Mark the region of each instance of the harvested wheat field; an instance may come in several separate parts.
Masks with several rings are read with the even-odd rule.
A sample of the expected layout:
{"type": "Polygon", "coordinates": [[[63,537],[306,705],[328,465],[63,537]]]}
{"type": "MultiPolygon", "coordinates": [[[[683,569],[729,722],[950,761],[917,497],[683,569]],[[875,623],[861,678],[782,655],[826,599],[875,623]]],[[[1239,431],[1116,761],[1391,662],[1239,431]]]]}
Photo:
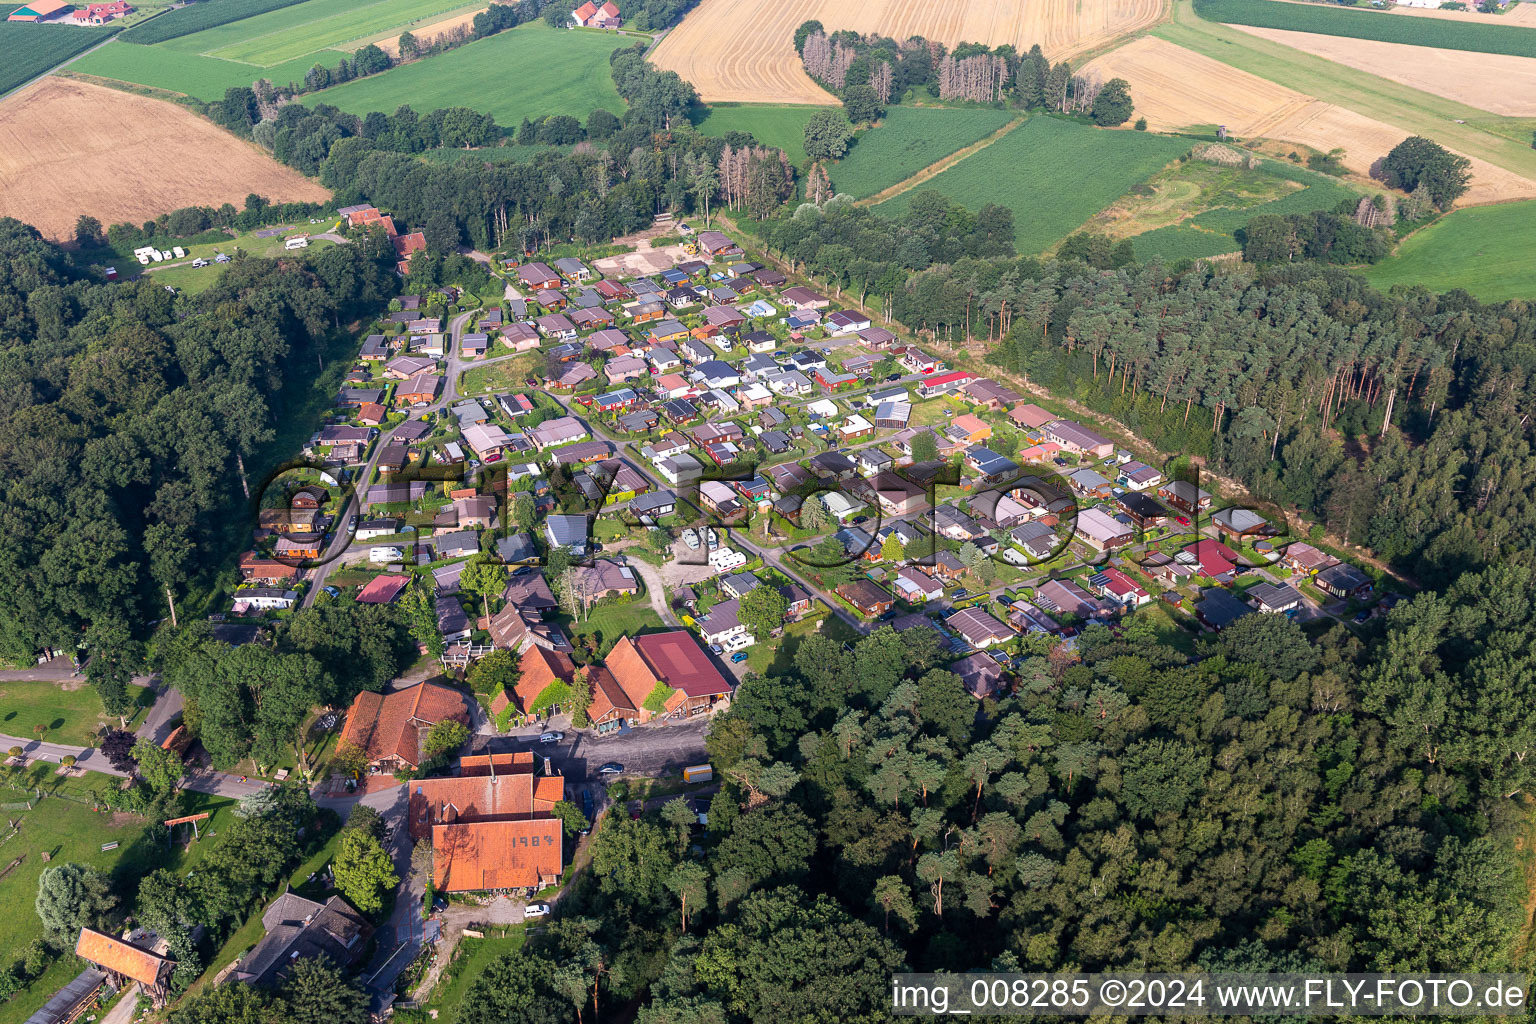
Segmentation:
{"type": "Polygon", "coordinates": [[[140,222],[188,205],[242,204],[247,195],[255,192],[275,201],[321,201],[330,195],[324,188],[207,121],[174,104],[77,81],[50,77],[0,104],[0,214],[27,221],[52,238],[71,237],[78,215],[91,214],[103,223],[140,222]]]}
{"type": "MultiPolygon", "coordinates": [[[[1119,76],[1130,82],[1137,116],[1146,117],[1150,127],[1161,129],[1224,123],[1237,139],[1265,138],[1303,144],[1324,152],[1343,148],[1343,162],[1353,173],[1368,174],[1371,165],[1411,132],[1284,87],[1160,39],[1145,36],[1088,64],[1088,70],[1105,78],[1119,76]]],[[[1477,158],[1472,158],[1472,186],[1463,202],[1470,204],[1536,196],[1536,182],[1477,158]]],[[[1357,46],[1361,40],[1347,40],[1348,45],[1357,46]]]]}
{"type": "Polygon", "coordinates": [[[706,102],[833,103],[838,102],[804,74],[792,43],[795,29],[806,20],[819,19],[829,31],[849,29],[903,39],[916,34],[951,45],[961,42],[1011,43],[1023,51],[1037,43],[1054,59],[1071,57],[1153,24],[1163,15],[1166,0],[875,0],[855,5],[826,0],[705,0],[657,46],[650,59],[693,83],[706,102]]]}
{"type": "MultiPolygon", "coordinates": [[[[409,28],[411,32],[422,46],[427,46],[439,36],[460,27],[468,28],[478,14],[483,12],[485,8],[475,10],[451,16],[440,20],[409,28]]],[[[349,49],[360,49],[371,42],[376,45],[392,57],[398,57],[398,42],[400,34],[406,30],[398,30],[385,37],[359,41],[349,49]]]]}
{"type": "Polygon", "coordinates": [[[1536,58],[1446,49],[1294,31],[1235,25],[1229,27],[1415,88],[1497,114],[1518,117],[1536,116],[1536,58]]]}

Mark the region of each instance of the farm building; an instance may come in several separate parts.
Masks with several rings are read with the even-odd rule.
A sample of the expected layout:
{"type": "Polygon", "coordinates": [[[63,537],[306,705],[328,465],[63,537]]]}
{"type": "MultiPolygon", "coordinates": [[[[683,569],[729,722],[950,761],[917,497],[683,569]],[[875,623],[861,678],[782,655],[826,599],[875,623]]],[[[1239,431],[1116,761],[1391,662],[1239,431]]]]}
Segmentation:
{"type": "Polygon", "coordinates": [[[62,20],[73,11],[72,6],[59,0],[34,0],[36,1],[15,9],[6,20],[13,22],[41,22],[62,20]]]}

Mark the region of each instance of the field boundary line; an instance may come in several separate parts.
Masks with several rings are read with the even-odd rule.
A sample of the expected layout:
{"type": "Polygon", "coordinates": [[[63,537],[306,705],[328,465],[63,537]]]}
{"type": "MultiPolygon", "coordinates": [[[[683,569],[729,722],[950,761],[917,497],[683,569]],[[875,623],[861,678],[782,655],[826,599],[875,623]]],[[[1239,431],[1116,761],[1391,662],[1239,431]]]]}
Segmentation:
{"type": "Polygon", "coordinates": [[[990,135],[956,151],[917,172],[911,176],[868,197],[856,201],[855,206],[873,206],[895,197],[933,178],[998,141],[1030,119],[1026,115],[1012,120],[990,135]]]}
{"type": "MultiPolygon", "coordinates": [[[[110,35],[99,43],[57,64],[38,75],[0,94],[0,103],[39,82],[93,52],[117,40],[120,30],[110,35]]],[[[145,21],[151,20],[146,17],[145,21]]]]}

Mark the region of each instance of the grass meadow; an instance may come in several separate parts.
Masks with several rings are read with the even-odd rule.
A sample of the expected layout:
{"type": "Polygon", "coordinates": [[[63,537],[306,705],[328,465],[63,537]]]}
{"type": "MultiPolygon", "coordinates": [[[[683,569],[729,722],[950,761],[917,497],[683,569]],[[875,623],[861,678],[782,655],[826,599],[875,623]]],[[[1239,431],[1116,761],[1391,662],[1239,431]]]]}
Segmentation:
{"type": "Polygon", "coordinates": [[[863,200],[895,185],[959,150],[992,135],[1016,116],[1013,112],[988,108],[945,108],[894,106],[889,108],[881,124],[861,134],[845,158],[828,169],[835,189],[863,200]]]}
{"type": "Polygon", "coordinates": [[[914,190],[899,194],[874,208],[894,216],[905,211],[916,192],[932,189],[973,209],[989,201],[1014,210],[1017,250],[1023,254],[1041,253],[1190,148],[1186,140],[1139,132],[1106,130],[1055,117],[1035,117],[993,144],[964,159],[914,190]]]}
{"type": "Polygon", "coordinates": [[[464,8],[464,0],[381,0],[360,4],[345,0],[305,0],[305,2],[177,38],[165,45],[180,52],[200,54],[267,67],[329,49],[344,50],[347,44],[389,29],[464,8]]]}
{"type": "Polygon", "coordinates": [[[1536,29],[1509,25],[1467,23],[1438,19],[1398,17],[1382,12],[1354,10],[1321,4],[1283,4],[1268,0],[1195,0],[1195,13],[1211,21],[1439,48],[1530,57],[1536,56],[1536,29]]]}
{"type": "Polygon", "coordinates": [[[1406,237],[1392,256],[1360,271],[1375,287],[1385,290],[1396,284],[1422,285],[1436,292],[1460,287],[1479,299],[1492,302],[1514,299],[1536,299],[1536,247],[1530,243],[1536,232],[1536,200],[1456,210],[1406,237]]]}
{"type": "Polygon", "coordinates": [[[404,103],[421,112],[452,106],[468,106],[494,116],[500,125],[516,126],[522,118],[566,113],[582,119],[599,106],[619,115],[626,109],[610,78],[609,56],[621,41],[598,33],[557,31],[538,21],[465,45],[449,52],[302,97],[307,104],[327,103],[360,115],[375,111],[391,112],[404,103]]]}
{"type": "Polygon", "coordinates": [[[733,131],[748,131],[764,146],[783,149],[791,161],[799,167],[809,159],[803,148],[805,126],[811,115],[823,107],[807,105],[785,105],[719,103],[708,106],[705,116],[695,125],[702,134],[719,138],[733,131]]]}
{"type": "Polygon", "coordinates": [[[134,45],[125,39],[92,52],[69,66],[69,70],[108,79],[186,94],[206,102],[222,98],[226,89],[237,86],[248,86],[259,78],[266,78],[277,84],[300,83],[311,66],[318,62],[333,65],[346,55],[339,52],[316,54],[269,68],[195,54],[181,53],[163,46],[134,45]]]}
{"type": "Polygon", "coordinates": [[[130,30],[127,34],[136,43],[148,45],[204,30],[219,25],[235,22],[276,9],[300,3],[304,0],[220,0],[216,3],[198,3],[170,11],[130,30]]]}

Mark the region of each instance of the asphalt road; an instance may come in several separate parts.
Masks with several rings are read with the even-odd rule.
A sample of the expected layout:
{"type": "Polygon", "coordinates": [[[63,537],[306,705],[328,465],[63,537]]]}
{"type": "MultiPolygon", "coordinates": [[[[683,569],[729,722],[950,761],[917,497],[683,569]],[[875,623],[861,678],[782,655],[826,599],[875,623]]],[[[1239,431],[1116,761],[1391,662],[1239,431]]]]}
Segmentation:
{"type": "Polygon", "coordinates": [[[703,737],[708,719],[700,718],[686,723],[645,725],[600,737],[570,730],[559,743],[540,744],[537,736],[476,735],[473,739],[473,753],[501,753],[531,749],[537,757],[549,757],[553,768],[565,776],[572,787],[602,786],[610,779],[622,776],[600,776],[599,769],[605,762],[623,763],[626,776],[654,776],[708,760],[703,737]]]}

